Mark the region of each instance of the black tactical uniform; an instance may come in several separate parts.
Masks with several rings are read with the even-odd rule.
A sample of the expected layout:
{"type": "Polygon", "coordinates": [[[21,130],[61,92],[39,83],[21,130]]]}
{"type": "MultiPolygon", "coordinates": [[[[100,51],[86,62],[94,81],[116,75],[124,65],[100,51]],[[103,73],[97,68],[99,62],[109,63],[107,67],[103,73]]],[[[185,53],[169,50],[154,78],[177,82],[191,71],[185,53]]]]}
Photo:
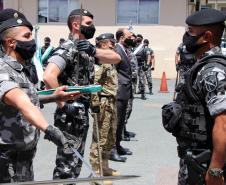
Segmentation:
{"type": "MultiPolygon", "coordinates": [[[[49,60],[50,63],[55,63],[59,68],[61,72],[60,77],[59,75],[58,80],[61,84],[70,86],[79,85],[88,85],[94,83],[94,65],[95,59],[84,52],[78,52],[77,47],[78,39],[76,40],[69,36],[69,39],[63,43],[60,47],[56,49],[52,56],[49,60]]],[[[90,95],[84,95],[75,101],[70,101],[66,104],[71,104],[74,109],[73,114],[64,113],[66,112],[63,109],[57,108],[54,116],[55,126],[59,127],[63,131],[73,136],[74,136],[74,146],[83,157],[84,153],[85,145],[89,125],[89,120],[88,111],[90,103],[90,95]]],[[[58,147],[57,151],[56,162],[56,166],[54,170],[53,178],[77,178],[80,173],[82,165],[82,161],[75,155],[71,157],[65,156],[62,152],[62,148],[58,147]]],[[[93,18],[92,14],[86,10],[83,10],[82,14],[89,17],[93,18]]],[[[79,15],[79,11],[75,10],[71,12],[70,16],[75,15],[79,15]]]]}
{"type": "MultiPolygon", "coordinates": [[[[212,129],[214,125],[214,117],[226,111],[226,99],[225,95],[226,75],[226,58],[222,57],[221,51],[219,47],[214,47],[205,53],[200,60],[195,63],[191,69],[185,72],[185,83],[184,83],[178,87],[178,94],[175,102],[163,106],[163,124],[166,130],[172,133],[176,137],[178,144],[178,155],[180,158],[180,167],[178,179],[178,185],[204,185],[205,172],[208,168],[211,159],[212,141],[212,129]]],[[[212,25],[216,24],[224,26],[223,22],[226,18],[221,12],[213,9],[205,9],[190,16],[186,19],[186,23],[193,26],[212,25]]],[[[184,42],[187,48],[191,46],[188,43],[186,38],[188,33],[185,33],[184,42]]]]}

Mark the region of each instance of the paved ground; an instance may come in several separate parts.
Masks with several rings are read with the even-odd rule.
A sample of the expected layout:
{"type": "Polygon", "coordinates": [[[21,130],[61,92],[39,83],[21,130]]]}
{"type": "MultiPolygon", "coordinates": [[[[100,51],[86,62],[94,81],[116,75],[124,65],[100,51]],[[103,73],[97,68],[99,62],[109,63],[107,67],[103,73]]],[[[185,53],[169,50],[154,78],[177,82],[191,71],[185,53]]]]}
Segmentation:
{"type": "MultiPolygon", "coordinates": [[[[128,181],[116,181],[114,185],[172,185],[176,185],[178,166],[178,160],[176,152],[176,143],[174,137],[169,134],[163,129],[161,121],[161,106],[166,103],[172,100],[174,83],[174,80],[168,80],[167,82],[170,93],[158,93],[160,81],[158,80],[154,80],[154,96],[147,95],[148,99],[145,101],[140,99],[138,95],[136,95],[133,112],[128,125],[128,130],[133,131],[137,133],[136,141],[124,142],[123,146],[130,148],[133,152],[133,155],[128,157],[127,163],[121,163],[111,162],[110,164],[114,169],[118,169],[123,175],[130,174],[139,175],[142,177],[128,181]]],[[[38,146],[37,156],[34,163],[35,173],[35,180],[44,180],[52,178],[52,172],[54,165],[56,147],[47,141],[43,141],[43,134],[38,146]]],[[[52,123],[53,121],[54,104],[49,104],[42,110],[48,120],[52,123]]],[[[90,127],[86,148],[85,157],[88,162],[89,147],[91,139],[92,123],[90,127]]],[[[89,173],[86,167],[84,165],[80,177],[87,177],[89,173]]]]}

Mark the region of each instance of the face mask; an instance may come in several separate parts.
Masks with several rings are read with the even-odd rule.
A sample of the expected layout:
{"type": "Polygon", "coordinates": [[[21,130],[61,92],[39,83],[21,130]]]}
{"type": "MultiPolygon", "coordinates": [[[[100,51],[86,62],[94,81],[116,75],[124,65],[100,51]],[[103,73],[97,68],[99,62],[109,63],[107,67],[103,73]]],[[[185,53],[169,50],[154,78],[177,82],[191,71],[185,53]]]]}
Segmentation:
{"type": "Polygon", "coordinates": [[[142,42],[142,39],[141,38],[137,38],[136,41],[138,44],[142,42]]]}
{"type": "Polygon", "coordinates": [[[134,45],[134,41],[132,39],[126,38],[124,41],[124,42],[127,47],[131,46],[132,48],[134,45]]]}
{"type": "Polygon", "coordinates": [[[25,60],[29,60],[33,58],[31,57],[33,57],[36,50],[36,44],[34,39],[30,40],[32,41],[21,41],[17,40],[15,51],[19,53],[22,59],[23,58],[25,60]]]}
{"type": "Polygon", "coordinates": [[[50,45],[50,43],[45,43],[45,47],[49,47],[50,45]]]}
{"type": "Polygon", "coordinates": [[[81,32],[87,40],[88,39],[94,38],[93,37],[94,35],[96,30],[94,25],[87,26],[81,25],[81,32]]]}
{"type": "Polygon", "coordinates": [[[199,34],[201,35],[193,36],[191,35],[187,32],[186,32],[183,37],[183,42],[186,47],[186,50],[191,53],[195,53],[198,49],[202,47],[203,44],[205,44],[205,43],[201,44],[197,44],[198,39],[205,33],[199,34]]]}

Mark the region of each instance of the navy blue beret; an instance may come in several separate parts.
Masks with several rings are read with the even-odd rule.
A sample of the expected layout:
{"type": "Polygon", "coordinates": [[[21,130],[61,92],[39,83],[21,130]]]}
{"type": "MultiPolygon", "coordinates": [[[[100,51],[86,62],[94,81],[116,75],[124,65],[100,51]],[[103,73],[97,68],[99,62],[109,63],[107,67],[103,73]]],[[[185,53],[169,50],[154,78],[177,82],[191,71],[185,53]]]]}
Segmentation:
{"type": "Polygon", "coordinates": [[[187,17],[186,22],[186,24],[193,26],[214,25],[213,24],[223,23],[226,19],[226,15],[224,14],[220,11],[215,9],[209,8],[201,10],[187,17]]]}
{"type": "Polygon", "coordinates": [[[74,11],[73,9],[69,15],[70,16],[76,15],[80,15],[80,11],[81,11],[81,15],[83,16],[87,16],[93,19],[94,18],[93,14],[91,14],[88,10],[82,9],[75,9],[74,11]]]}
{"type": "Polygon", "coordinates": [[[116,41],[114,37],[114,34],[110,33],[105,33],[103,34],[102,34],[97,37],[96,38],[97,41],[105,40],[109,40],[113,42],[117,42],[116,41]]]}
{"type": "Polygon", "coordinates": [[[14,27],[21,26],[27,26],[31,31],[33,30],[33,26],[32,25],[21,12],[18,11],[13,9],[5,9],[1,11],[0,12],[0,33],[6,30],[7,29],[14,27]]]}

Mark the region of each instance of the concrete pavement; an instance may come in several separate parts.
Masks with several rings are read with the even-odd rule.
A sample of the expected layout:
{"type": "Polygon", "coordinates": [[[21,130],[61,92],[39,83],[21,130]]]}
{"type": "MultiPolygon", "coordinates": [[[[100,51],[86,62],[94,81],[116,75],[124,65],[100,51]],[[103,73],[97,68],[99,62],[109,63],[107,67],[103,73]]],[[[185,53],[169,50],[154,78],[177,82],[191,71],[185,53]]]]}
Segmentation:
{"type": "MultiPolygon", "coordinates": [[[[172,101],[174,84],[175,80],[168,80],[167,82],[170,93],[158,93],[160,85],[160,80],[154,80],[154,96],[147,95],[147,100],[141,100],[139,95],[135,96],[133,111],[128,124],[128,130],[136,132],[136,140],[128,142],[123,142],[122,145],[127,148],[130,148],[133,153],[133,156],[128,156],[127,162],[125,163],[110,162],[111,167],[120,171],[122,175],[132,174],[142,176],[139,178],[131,180],[115,181],[114,185],[126,185],[124,184],[133,185],[175,185],[177,181],[178,161],[176,150],[176,139],[164,130],[161,121],[161,108],[163,104],[172,101]]],[[[52,173],[54,166],[56,147],[51,143],[43,139],[43,133],[38,146],[37,154],[34,162],[35,180],[43,180],[52,179],[52,173]]],[[[55,105],[53,104],[49,104],[42,110],[49,122],[53,124],[53,116],[55,105]]],[[[92,121],[91,119],[89,133],[86,146],[85,158],[88,162],[89,149],[92,131],[92,121]]],[[[80,177],[87,177],[89,173],[88,169],[83,164],[82,172],[80,177]]]]}

